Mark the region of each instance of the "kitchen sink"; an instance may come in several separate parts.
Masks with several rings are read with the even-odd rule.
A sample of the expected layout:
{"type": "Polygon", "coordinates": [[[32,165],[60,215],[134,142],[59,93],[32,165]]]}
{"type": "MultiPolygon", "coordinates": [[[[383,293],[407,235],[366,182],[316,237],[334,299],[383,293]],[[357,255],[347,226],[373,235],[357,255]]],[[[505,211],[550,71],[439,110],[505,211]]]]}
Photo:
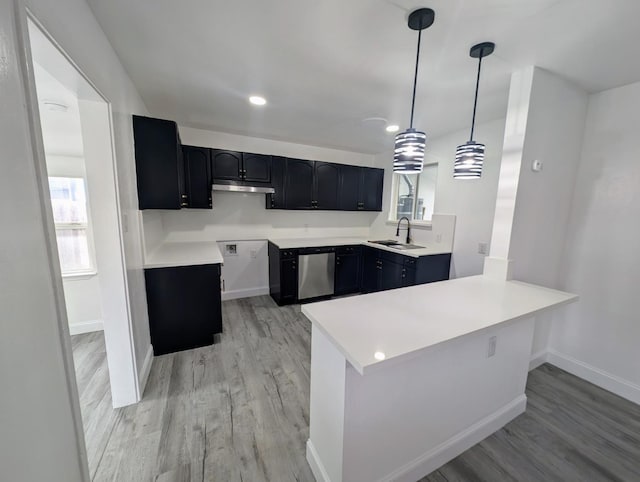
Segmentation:
{"type": "Polygon", "coordinates": [[[422,249],[425,247],[418,245],[410,244],[406,244],[400,243],[394,240],[379,240],[377,241],[370,241],[371,243],[393,248],[395,249],[402,250],[422,249]]]}
{"type": "Polygon", "coordinates": [[[411,244],[397,244],[397,245],[390,246],[395,249],[404,250],[421,249],[426,248],[423,246],[411,244]]]}
{"type": "Polygon", "coordinates": [[[402,244],[394,240],[379,240],[377,241],[370,241],[371,243],[378,244],[385,246],[394,246],[402,244]]]}

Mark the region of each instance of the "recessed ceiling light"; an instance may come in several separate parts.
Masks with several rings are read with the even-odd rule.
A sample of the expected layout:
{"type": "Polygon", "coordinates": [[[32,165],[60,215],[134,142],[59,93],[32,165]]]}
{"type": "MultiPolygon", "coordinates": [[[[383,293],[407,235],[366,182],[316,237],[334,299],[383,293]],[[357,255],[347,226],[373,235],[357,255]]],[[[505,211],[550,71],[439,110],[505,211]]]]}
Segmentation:
{"type": "Polygon", "coordinates": [[[68,105],[65,104],[61,102],[46,100],[45,100],[41,102],[45,108],[50,111],[65,112],[68,110],[68,105]]]}
{"type": "Polygon", "coordinates": [[[392,133],[396,132],[399,130],[399,126],[397,125],[389,125],[386,127],[386,131],[392,133]]]}
{"type": "Polygon", "coordinates": [[[381,361],[385,359],[386,357],[385,353],[379,351],[374,353],[374,358],[381,361]]]}
{"type": "Polygon", "coordinates": [[[249,100],[251,104],[261,106],[266,104],[266,99],[260,96],[251,96],[250,95],[249,100]]]}

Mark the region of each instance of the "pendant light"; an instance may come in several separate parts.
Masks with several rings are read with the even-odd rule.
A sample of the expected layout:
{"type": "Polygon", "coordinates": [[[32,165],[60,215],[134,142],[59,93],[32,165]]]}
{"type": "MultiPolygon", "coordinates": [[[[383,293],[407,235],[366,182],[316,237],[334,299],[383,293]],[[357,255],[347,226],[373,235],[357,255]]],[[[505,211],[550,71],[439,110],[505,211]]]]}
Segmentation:
{"type": "Polygon", "coordinates": [[[406,130],[396,135],[395,141],[394,160],[393,168],[395,172],[407,174],[416,174],[421,172],[423,167],[425,146],[426,144],[426,134],[413,128],[414,111],[417,81],[420,50],[421,38],[421,32],[433,24],[435,18],[435,14],[433,10],[428,8],[422,8],[412,12],[408,18],[408,25],[410,29],[418,31],[418,39],[414,78],[410,123],[410,127],[406,130]]]}
{"type": "Polygon", "coordinates": [[[485,145],[477,142],[473,140],[480,78],[482,59],[490,55],[495,50],[495,44],[491,42],[484,42],[473,46],[470,50],[470,56],[473,58],[478,58],[478,66],[476,86],[471,129],[470,140],[464,144],[457,147],[454,168],[454,178],[459,179],[472,179],[481,177],[485,154],[485,145]]]}

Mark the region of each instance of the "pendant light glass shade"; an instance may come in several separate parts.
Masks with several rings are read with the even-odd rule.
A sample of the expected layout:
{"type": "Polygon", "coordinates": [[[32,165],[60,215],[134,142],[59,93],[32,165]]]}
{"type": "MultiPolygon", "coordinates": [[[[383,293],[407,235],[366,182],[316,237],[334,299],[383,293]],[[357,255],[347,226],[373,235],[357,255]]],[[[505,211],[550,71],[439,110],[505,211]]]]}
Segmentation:
{"type": "Polygon", "coordinates": [[[485,145],[474,141],[470,141],[457,147],[454,168],[454,178],[459,179],[472,179],[481,177],[485,154],[485,145]]]}
{"type": "Polygon", "coordinates": [[[394,161],[393,166],[394,172],[409,173],[418,173],[422,172],[424,160],[424,155],[426,143],[426,133],[410,128],[398,134],[397,133],[395,140],[394,161]]]}
{"type": "Polygon", "coordinates": [[[485,155],[485,145],[477,142],[473,140],[474,134],[477,105],[482,61],[483,57],[490,55],[495,50],[495,44],[491,42],[483,42],[472,47],[470,51],[470,57],[478,59],[478,67],[472,121],[471,127],[470,140],[464,144],[457,147],[454,165],[454,179],[476,179],[481,178],[485,155]]]}
{"type": "Polygon", "coordinates": [[[393,168],[394,172],[408,174],[417,174],[422,172],[423,168],[425,148],[426,146],[426,133],[413,128],[415,102],[421,41],[421,32],[432,25],[435,18],[435,14],[433,10],[428,8],[422,8],[414,11],[408,16],[408,25],[411,30],[418,31],[418,37],[411,108],[410,127],[404,131],[396,135],[395,142],[393,168]]]}

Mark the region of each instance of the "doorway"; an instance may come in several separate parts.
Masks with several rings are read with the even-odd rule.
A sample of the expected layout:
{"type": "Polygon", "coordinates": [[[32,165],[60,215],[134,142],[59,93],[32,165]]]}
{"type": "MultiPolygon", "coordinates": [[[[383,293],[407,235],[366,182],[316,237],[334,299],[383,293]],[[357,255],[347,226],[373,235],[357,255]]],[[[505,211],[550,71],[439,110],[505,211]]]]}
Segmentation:
{"type": "Polygon", "coordinates": [[[33,75],[49,188],[68,324],[67,330],[71,341],[90,472],[93,476],[103,450],[103,446],[116,423],[118,413],[116,408],[140,401],[138,373],[134,353],[116,174],[110,104],[37,23],[31,17],[28,21],[28,32],[33,64],[33,75]]]}

